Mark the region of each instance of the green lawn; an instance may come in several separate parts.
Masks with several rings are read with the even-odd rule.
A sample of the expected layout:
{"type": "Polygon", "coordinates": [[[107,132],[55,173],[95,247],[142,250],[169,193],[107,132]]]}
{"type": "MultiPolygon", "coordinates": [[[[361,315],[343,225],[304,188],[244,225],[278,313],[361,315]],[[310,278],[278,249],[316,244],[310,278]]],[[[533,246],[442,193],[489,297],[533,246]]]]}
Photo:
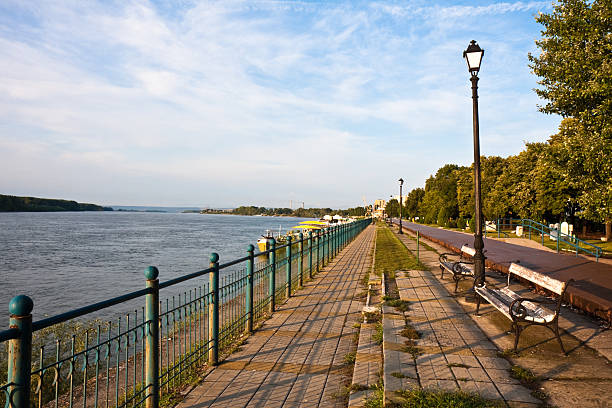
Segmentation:
{"type": "Polygon", "coordinates": [[[412,254],[396,236],[391,231],[388,227],[383,224],[379,224],[377,228],[376,235],[375,265],[374,270],[375,274],[380,275],[385,272],[389,273],[393,273],[398,270],[423,270],[426,268],[420,264],[412,254]]]}

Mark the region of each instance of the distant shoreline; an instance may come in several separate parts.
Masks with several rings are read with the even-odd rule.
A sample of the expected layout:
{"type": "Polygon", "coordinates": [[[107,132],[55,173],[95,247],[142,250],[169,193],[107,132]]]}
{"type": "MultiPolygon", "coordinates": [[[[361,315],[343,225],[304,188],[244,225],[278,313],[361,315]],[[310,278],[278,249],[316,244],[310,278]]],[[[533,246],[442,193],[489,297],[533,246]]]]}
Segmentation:
{"type": "Polygon", "coordinates": [[[87,203],[80,203],[70,200],[41,198],[35,197],[25,197],[6,195],[0,195],[0,212],[48,212],[87,211],[113,211],[113,208],[87,203]]]}

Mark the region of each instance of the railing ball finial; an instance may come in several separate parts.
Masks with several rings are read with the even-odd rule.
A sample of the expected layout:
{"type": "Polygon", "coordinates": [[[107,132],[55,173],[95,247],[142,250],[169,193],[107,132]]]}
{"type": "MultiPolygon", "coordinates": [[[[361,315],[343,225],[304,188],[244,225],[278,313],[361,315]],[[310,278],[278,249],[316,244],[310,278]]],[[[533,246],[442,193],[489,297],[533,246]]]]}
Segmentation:
{"type": "Polygon", "coordinates": [[[9,314],[16,316],[26,316],[30,315],[33,309],[34,304],[31,298],[25,295],[17,295],[10,300],[9,305],[9,314]]]}
{"type": "Polygon", "coordinates": [[[157,267],[153,266],[150,266],[146,268],[144,274],[147,280],[153,280],[157,279],[159,275],[159,271],[157,267]]]}
{"type": "Polygon", "coordinates": [[[210,256],[210,261],[211,263],[215,263],[218,262],[219,258],[219,255],[217,253],[213,252],[210,256]]]}
{"type": "Polygon", "coordinates": [[[248,253],[249,252],[253,252],[255,248],[253,244],[249,244],[247,248],[248,253]]]}

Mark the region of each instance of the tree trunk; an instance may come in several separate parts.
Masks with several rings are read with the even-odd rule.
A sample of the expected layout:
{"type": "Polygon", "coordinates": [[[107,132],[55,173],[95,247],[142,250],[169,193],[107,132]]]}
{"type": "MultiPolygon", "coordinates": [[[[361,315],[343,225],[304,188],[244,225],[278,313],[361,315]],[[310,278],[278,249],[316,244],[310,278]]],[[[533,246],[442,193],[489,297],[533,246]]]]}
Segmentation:
{"type": "Polygon", "coordinates": [[[612,241],[612,220],[606,220],[605,225],[605,233],[606,239],[608,242],[612,241]]]}

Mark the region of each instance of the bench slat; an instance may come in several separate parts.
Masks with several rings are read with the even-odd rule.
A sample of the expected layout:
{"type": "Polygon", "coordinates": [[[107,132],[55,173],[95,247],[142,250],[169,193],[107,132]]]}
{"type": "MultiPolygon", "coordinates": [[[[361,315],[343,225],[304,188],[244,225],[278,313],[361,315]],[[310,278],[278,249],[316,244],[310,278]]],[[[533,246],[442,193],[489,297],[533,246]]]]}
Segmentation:
{"type": "Polygon", "coordinates": [[[559,295],[565,290],[566,283],[542,274],[512,262],[509,268],[509,272],[516,275],[524,278],[538,285],[559,295]]]}

